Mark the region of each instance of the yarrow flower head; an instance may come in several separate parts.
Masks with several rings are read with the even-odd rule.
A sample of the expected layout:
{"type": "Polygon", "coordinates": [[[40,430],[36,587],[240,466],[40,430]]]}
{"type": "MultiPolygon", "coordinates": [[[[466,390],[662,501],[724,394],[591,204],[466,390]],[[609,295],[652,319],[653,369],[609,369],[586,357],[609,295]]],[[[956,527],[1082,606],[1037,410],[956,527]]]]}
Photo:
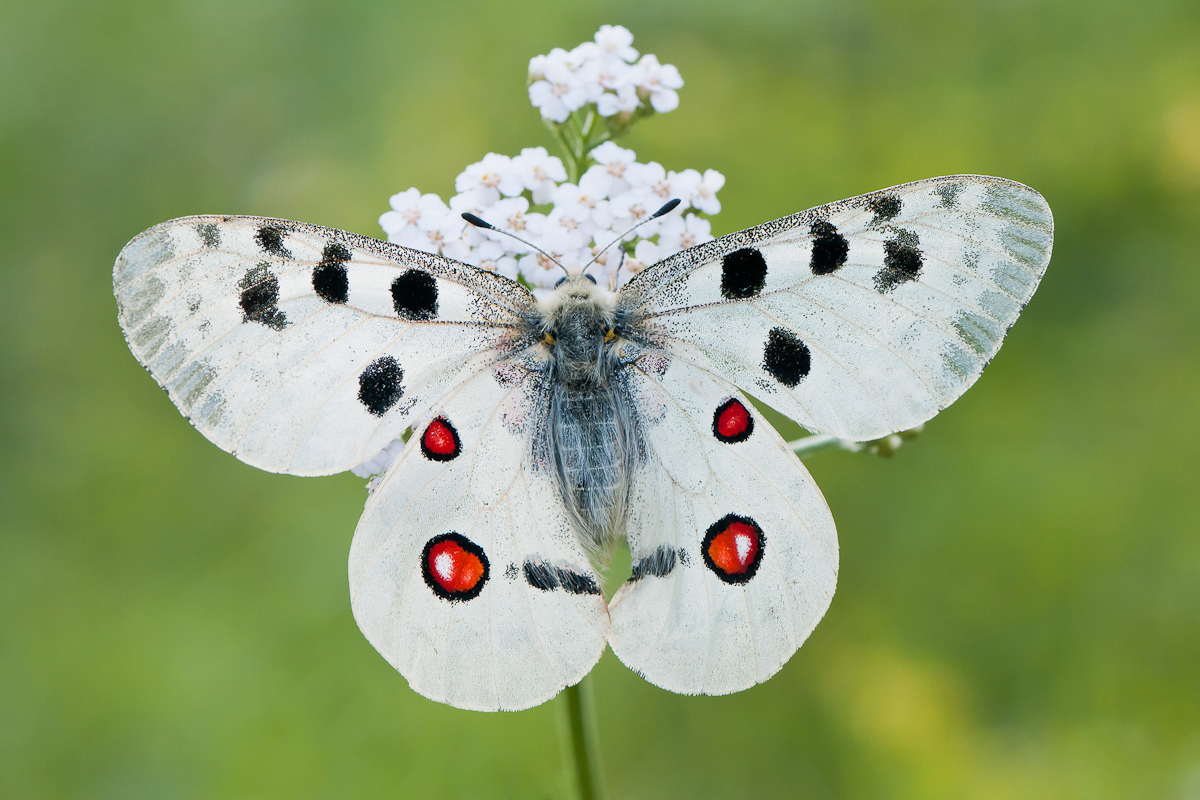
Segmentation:
{"type": "Polygon", "coordinates": [[[628,126],[637,111],[645,115],[652,110],[663,114],[679,106],[677,91],[684,83],[674,65],[662,65],[652,53],[639,58],[638,51],[632,46],[633,36],[624,26],[603,25],[596,33],[592,42],[585,42],[570,51],[556,48],[547,55],[536,56],[530,61],[528,75],[530,100],[546,120],[562,124],[575,112],[587,106],[602,118],[617,117],[616,126],[628,126]]]}
{"type": "Polygon", "coordinates": [[[524,148],[516,157],[490,152],[458,174],[450,200],[412,188],[394,195],[379,222],[391,242],[453,258],[524,283],[540,298],[548,296],[563,272],[537,248],[575,272],[595,258],[587,273],[615,289],[644,268],[687,247],[713,239],[709,217],[721,211],[717,196],[725,177],[714,170],[669,171],[657,162],[640,163],[635,152],[614,142],[639,120],[676,109],[683,81],[677,69],[633,48],[633,34],[623,26],[603,25],[590,40],[568,51],[558,47],[529,61],[528,86],[530,102],[537,108],[561,152],[555,156],[542,146],[524,148]],[[646,220],[672,198],[681,200],[678,208],[622,237],[630,226],[646,220]],[[463,212],[478,216],[498,230],[486,230],[465,223],[463,212]]]}

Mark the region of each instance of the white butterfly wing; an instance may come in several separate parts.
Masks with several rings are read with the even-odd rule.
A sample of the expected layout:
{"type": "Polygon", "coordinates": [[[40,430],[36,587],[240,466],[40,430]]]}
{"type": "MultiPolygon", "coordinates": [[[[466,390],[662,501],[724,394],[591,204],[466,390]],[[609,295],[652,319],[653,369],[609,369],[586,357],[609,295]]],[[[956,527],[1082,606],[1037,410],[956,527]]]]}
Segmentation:
{"type": "Polygon", "coordinates": [[[187,217],[160,224],[135,237],[121,252],[113,272],[121,325],[133,352],[196,427],[213,442],[250,464],[267,470],[312,475],[342,471],[368,458],[404,432],[415,411],[499,357],[495,352],[513,338],[522,315],[534,308],[531,295],[514,281],[441,257],[337,230],[261,217],[187,217]]]}
{"type": "Polygon", "coordinates": [[[998,178],[966,175],[925,180],[826,205],[684,250],[636,276],[621,292],[622,313],[642,318],[665,349],[734,383],[811,430],[864,441],[915,426],[956,400],[979,376],[1039,283],[1050,257],[1054,225],[1049,207],[1037,192],[1021,184],[998,178]]]}
{"type": "Polygon", "coordinates": [[[837,536],[830,511],[808,472],[778,434],[734,387],[681,359],[664,359],[660,354],[643,358],[625,372],[641,417],[646,448],[645,463],[634,475],[628,533],[634,576],[616,593],[610,606],[612,625],[609,643],[620,660],[654,684],[678,693],[720,695],[745,689],[773,676],[810,634],[829,606],[835,589],[838,564],[837,536]]]}
{"type": "Polygon", "coordinates": [[[583,678],[601,656],[610,624],[598,578],[574,534],[550,471],[531,464],[529,438],[545,421],[546,394],[541,375],[510,362],[471,378],[437,405],[434,420],[419,427],[371,499],[355,533],[350,554],[350,585],[354,616],[367,639],[423,696],[461,708],[480,710],[518,710],[542,703],[583,678]],[[456,556],[467,564],[466,580],[456,582],[456,556]]]}

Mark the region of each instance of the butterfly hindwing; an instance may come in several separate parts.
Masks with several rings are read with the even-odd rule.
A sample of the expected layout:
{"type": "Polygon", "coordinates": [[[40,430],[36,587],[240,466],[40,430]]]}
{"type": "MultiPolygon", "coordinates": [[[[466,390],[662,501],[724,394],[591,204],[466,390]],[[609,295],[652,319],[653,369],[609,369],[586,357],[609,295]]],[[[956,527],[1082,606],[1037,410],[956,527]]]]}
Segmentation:
{"type": "Polygon", "coordinates": [[[261,217],[187,217],[158,225],[134,238],[123,250],[113,272],[121,325],[133,352],[199,430],[224,449],[263,469],[300,474],[325,474],[344,470],[365,460],[401,434],[415,412],[476,371],[495,361],[533,306],[532,296],[515,282],[442,257],[320,226],[261,217]]]}
{"type": "Polygon", "coordinates": [[[1042,197],[1027,186],[1003,179],[969,175],[928,179],[819,207],[685,250],[636,276],[621,293],[622,313],[642,319],[667,350],[727,379],[814,431],[863,440],[916,426],[952,402],[976,380],[1035,289],[1049,260],[1053,231],[1051,212],[1042,197]]]}
{"type": "Polygon", "coordinates": [[[600,580],[574,534],[549,467],[531,461],[529,443],[545,423],[546,386],[539,366],[512,360],[470,378],[436,405],[432,419],[415,426],[413,436],[369,502],[354,536],[350,557],[350,586],[355,619],[370,642],[424,696],[458,707],[481,710],[515,710],[539,704],[582,679],[603,653],[609,622],[600,580]]]}
{"type": "Polygon", "coordinates": [[[680,359],[665,359],[656,353],[640,360],[627,374],[644,432],[645,460],[634,476],[627,530],[634,574],[612,599],[610,644],[620,660],[656,685],[683,694],[724,694],[745,689],[774,675],[809,635],[829,605],[837,582],[838,548],[833,520],[822,495],[794,453],[736,388],[680,359]]]}

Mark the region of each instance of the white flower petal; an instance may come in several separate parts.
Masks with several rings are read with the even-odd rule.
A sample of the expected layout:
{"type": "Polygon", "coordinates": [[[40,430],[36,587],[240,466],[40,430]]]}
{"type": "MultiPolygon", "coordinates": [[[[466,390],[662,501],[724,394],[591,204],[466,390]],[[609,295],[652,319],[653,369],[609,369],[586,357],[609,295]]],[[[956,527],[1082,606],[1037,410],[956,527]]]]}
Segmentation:
{"type": "Polygon", "coordinates": [[[651,93],[650,100],[651,106],[659,113],[667,113],[676,109],[679,104],[679,98],[677,92],[672,89],[662,89],[651,93]]]}
{"type": "Polygon", "coordinates": [[[712,169],[707,169],[704,174],[703,179],[703,183],[714,193],[720,190],[725,185],[725,176],[717,171],[712,169]]]}
{"type": "Polygon", "coordinates": [[[655,263],[661,259],[659,251],[659,245],[649,240],[643,239],[637,243],[634,253],[635,258],[643,263],[648,264],[655,263]]]}
{"type": "Polygon", "coordinates": [[[390,206],[397,211],[401,211],[411,206],[416,204],[422,194],[414,187],[403,192],[392,195],[389,201],[390,206]]]}
{"type": "Polygon", "coordinates": [[[532,190],[532,196],[534,204],[543,205],[550,203],[557,186],[552,180],[547,180],[532,190]]]}
{"type": "Polygon", "coordinates": [[[630,62],[635,61],[638,56],[637,50],[631,46],[634,36],[624,26],[602,25],[594,36],[594,40],[600,51],[630,62]]]}
{"type": "Polygon", "coordinates": [[[600,164],[608,164],[616,162],[627,164],[633,163],[636,159],[636,153],[630,149],[623,148],[612,141],[607,141],[590,150],[590,156],[600,164]]]}

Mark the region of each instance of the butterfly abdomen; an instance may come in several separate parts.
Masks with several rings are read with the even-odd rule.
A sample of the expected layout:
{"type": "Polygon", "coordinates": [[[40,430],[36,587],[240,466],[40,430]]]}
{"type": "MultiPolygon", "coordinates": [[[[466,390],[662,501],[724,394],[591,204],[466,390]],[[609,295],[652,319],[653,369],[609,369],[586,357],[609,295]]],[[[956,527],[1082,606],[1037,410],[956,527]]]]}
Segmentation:
{"type": "Polygon", "coordinates": [[[569,513],[584,543],[591,548],[600,549],[610,540],[623,533],[631,471],[627,406],[610,387],[583,390],[560,383],[551,390],[549,437],[556,478],[569,513]]]}

